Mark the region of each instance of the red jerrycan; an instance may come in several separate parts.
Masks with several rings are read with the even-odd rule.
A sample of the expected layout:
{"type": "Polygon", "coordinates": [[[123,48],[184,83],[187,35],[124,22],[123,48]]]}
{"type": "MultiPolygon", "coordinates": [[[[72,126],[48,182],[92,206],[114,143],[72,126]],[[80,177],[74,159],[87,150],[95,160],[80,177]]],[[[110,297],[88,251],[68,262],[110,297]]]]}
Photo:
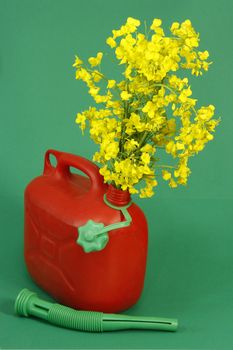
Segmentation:
{"type": "Polygon", "coordinates": [[[123,191],[104,183],[103,178],[100,174],[98,166],[86,159],[79,156],[53,150],[48,150],[45,156],[44,173],[30,182],[25,191],[25,259],[28,272],[36,283],[61,303],[77,309],[101,311],[110,313],[124,310],[136,303],[139,298],[143,288],[146,265],[148,236],[147,231],[147,221],[142,211],[136,204],[132,202],[128,191],[123,191]],[[86,176],[72,173],[70,167],[81,170],[86,176]],[[56,157],[57,165],[53,166],[50,161],[51,155],[56,157]]]}

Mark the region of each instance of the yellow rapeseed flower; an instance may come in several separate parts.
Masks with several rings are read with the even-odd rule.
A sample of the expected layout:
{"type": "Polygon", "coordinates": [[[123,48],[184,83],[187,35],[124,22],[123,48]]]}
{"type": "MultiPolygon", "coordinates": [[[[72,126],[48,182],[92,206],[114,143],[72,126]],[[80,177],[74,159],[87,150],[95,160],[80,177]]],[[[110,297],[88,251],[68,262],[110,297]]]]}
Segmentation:
{"type": "Polygon", "coordinates": [[[88,61],[92,67],[98,66],[101,62],[103,55],[103,53],[102,52],[98,52],[96,57],[90,57],[88,60],[88,61]]]}
{"type": "Polygon", "coordinates": [[[116,45],[117,45],[115,40],[111,37],[109,37],[108,39],[107,37],[106,43],[112,48],[116,47],[116,45]]]}
{"type": "Polygon", "coordinates": [[[73,65],[71,66],[78,68],[82,63],[83,65],[83,61],[77,56],[75,56],[75,61],[73,65]]]}
{"type": "Polygon", "coordinates": [[[126,91],[122,91],[120,95],[123,101],[125,101],[129,100],[132,96],[132,94],[131,94],[126,91]]]}
{"type": "Polygon", "coordinates": [[[166,170],[162,170],[162,176],[165,181],[167,181],[171,179],[171,173],[170,172],[166,170]]]}
{"type": "Polygon", "coordinates": [[[133,17],[128,17],[127,20],[126,24],[136,26],[136,27],[140,26],[140,21],[137,19],[131,18],[133,17]]]}
{"type": "Polygon", "coordinates": [[[116,81],[114,80],[108,80],[107,88],[112,88],[116,85],[116,81]]]}
{"type": "Polygon", "coordinates": [[[150,163],[150,157],[149,153],[145,152],[142,152],[141,159],[144,164],[147,165],[150,163]]]}
{"type": "Polygon", "coordinates": [[[149,32],[144,33],[140,31],[141,20],[130,17],[117,29],[112,30],[112,35],[106,39],[106,44],[111,48],[117,62],[116,67],[122,70],[121,80],[113,79],[112,74],[106,75],[99,67],[103,57],[103,52],[98,52],[96,56],[88,59],[90,66],[85,65],[79,56],[75,56],[74,68],[77,80],[82,80],[86,85],[89,93],[98,107],[90,107],[76,116],[76,121],[83,133],[89,126],[90,136],[97,145],[98,149],[93,156],[93,160],[100,164],[100,173],[104,176],[104,181],[143,198],[151,197],[158,182],[159,177],[166,181],[171,188],[187,184],[191,171],[189,167],[189,159],[203,150],[214,137],[215,130],[220,120],[214,119],[215,107],[211,104],[204,106],[198,106],[198,100],[192,96],[192,91],[189,79],[184,75],[185,71],[189,71],[193,75],[198,77],[208,71],[212,62],[208,62],[209,54],[208,50],[199,50],[200,36],[189,19],[182,22],[173,22],[170,28],[170,34],[165,35],[162,25],[162,20],[157,18],[152,21],[149,32]],[[137,184],[141,182],[144,184],[138,188],[137,184]],[[164,151],[167,154],[163,162],[164,151]]]}
{"type": "Polygon", "coordinates": [[[150,28],[150,29],[154,30],[161,26],[162,22],[162,20],[160,19],[154,19],[152,24],[150,28]]]}

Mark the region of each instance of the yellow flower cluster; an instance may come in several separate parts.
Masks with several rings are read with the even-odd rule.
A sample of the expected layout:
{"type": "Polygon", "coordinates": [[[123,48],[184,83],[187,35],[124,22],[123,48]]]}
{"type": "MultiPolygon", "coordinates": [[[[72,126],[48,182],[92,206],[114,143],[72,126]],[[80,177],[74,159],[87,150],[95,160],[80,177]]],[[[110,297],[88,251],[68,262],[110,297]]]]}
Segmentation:
{"type": "Polygon", "coordinates": [[[99,68],[104,55],[99,51],[96,56],[88,59],[89,65],[85,65],[77,55],[73,65],[76,69],[76,78],[85,82],[96,104],[102,104],[101,108],[91,107],[87,110],[77,114],[76,121],[83,132],[89,126],[90,136],[99,147],[92,159],[100,164],[100,173],[104,176],[105,182],[111,183],[118,188],[139,194],[141,198],[153,196],[159,175],[173,188],[179,185],[185,185],[191,172],[188,163],[189,157],[193,156],[204,149],[207,142],[213,139],[213,134],[219,121],[213,118],[215,109],[213,105],[197,108],[197,99],[192,98],[192,91],[187,77],[180,78],[179,71],[190,70],[192,75],[198,76],[208,69],[211,62],[207,61],[209,55],[208,51],[198,51],[199,43],[199,36],[188,19],[182,23],[174,22],[171,26],[169,36],[165,35],[161,19],[154,19],[148,31],[145,27],[145,33],[139,33],[138,28],[141,24],[139,20],[129,17],[124,25],[119,29],[112,31],[112,36],[107,38],[106,43],[114,52],[115,56],[123,68],[124,79],[118,82],[105,76],[99,68]],[[165,152],[171,155],[171,164],[161,164],[161,158],[165,152]],[[138,182],[143,182],[144,186],[137,187],[138,182]]]}

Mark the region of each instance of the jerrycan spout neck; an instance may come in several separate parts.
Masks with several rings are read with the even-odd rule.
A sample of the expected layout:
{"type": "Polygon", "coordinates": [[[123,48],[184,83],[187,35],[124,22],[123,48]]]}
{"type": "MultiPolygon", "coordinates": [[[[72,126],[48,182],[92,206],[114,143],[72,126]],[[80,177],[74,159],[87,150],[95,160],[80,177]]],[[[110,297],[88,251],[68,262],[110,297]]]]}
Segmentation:
{"type": "Polygon", "coordinates": [[[106,195],[106,199],[112,204],[116,206],[124,206],[128,204],[131,200],[131,198],[130,194],[128,190],[124,191],[120,189],[118,189],[114,186],[111,183],[108,187],[108,189],[106,195]]]}

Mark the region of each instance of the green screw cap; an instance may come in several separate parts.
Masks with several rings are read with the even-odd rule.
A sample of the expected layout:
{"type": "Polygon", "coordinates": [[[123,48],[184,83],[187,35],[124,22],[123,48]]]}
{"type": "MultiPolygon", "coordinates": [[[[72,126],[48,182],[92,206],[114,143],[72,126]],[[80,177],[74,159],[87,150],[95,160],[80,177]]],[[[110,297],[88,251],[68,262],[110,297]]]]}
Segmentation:
{"type": "Polygon", "coordinates": [[[134,329],[154,330],[171,331],[177,331],[178,321],[175,319],[149,317],[131,316],[116,314],[105,314],[100,312],[84,311],[78,311],[68,307],[55,303],[51,303],[38,298],[36,294],[26,289],[23,289],[16,298],[15,305],[15,312],[20,315],[26,317],[33,316],[44,319],[52,324],[67,328],[84,331],[94,332],[113,331],[117,330],[134,329]]]}
{"type": "Polygon", "coordinates": [[[132,219],[127,209],[132,203],[132,201],[125,206],[119,207],[115,206],[108,202],[104,194],[104,202],[110,207],[117,210],[121,211],[126,221],[122,221],[106,226],[102,223],[98,223],[92,220],[87,221],[85,225],[78,227],[79,237],[78,235],[77,243],[82,246],[85,252],[88,253],[95,251],[99,251],[105,248],[109,240],[108,232],[117,229],[126,227],[130,225],[132,221],[132,219]]]}
{"type": "Polygon", "coordinates": [[[105,247],[108,242],[109,238],[107,232],[102,232],[104,233],[100,234],[104,228],[104,224],[102,223],[97,223],[91,220],[88,220],[86,224],[78,228],[79,236],[77,240],[77,243],[82,246],[85,252],[88,253],[94,251],[99,251],[105,248],[105,247]]]}

